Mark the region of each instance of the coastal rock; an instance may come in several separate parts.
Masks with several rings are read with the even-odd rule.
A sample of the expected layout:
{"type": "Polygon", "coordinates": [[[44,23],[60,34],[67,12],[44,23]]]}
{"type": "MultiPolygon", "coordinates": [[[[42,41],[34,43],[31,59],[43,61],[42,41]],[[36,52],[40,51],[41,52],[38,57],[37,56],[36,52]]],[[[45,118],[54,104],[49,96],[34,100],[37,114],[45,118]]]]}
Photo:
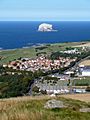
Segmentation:
{"type": "Polygon", "coordinates": [[[44,107],[44,108],[48,109],[59,108],[64,108],[63,102],[58,100],[52,99],[54,100],[51,100],[47,101],[44,107]]]}
{"type": "Polygon", "coordinates": [[[38,30],[39,31],[45,32],[46,31],[57,31],[53,29],[53,25],[51,24],[43,23],[39,25],[38,30]]]}

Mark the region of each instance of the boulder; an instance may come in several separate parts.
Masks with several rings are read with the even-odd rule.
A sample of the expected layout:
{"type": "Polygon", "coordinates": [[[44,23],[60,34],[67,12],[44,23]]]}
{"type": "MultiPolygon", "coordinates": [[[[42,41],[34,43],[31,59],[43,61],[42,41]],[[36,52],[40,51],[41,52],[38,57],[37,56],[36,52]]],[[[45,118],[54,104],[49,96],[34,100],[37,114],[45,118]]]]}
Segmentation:
{"type": "Polygon", "coordinates": [[[83,108],[79,110],[81,111],[79,112],[90,112],[90,108],[83,108]]]}
{"type": "Polygon", "coordinates": [[[59,108],[64,108],[63,102],[58,100],[53,99],[48,101],[47,101],[44,107],[44,108],[48,109],[59,108]]]}

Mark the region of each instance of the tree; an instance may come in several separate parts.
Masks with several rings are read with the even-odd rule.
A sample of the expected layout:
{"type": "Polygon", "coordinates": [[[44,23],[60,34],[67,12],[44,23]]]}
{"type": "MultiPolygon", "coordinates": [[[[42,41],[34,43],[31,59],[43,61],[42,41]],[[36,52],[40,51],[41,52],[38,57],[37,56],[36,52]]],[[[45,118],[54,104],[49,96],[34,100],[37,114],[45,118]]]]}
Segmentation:
{"type": "Polygon", "coordinates": [[[90,92],[90,87],[89,85],[86,89],[87,92],[90,92]]]}
{"type": "Polygon", "coordinates": [[[47,94],[47,91],[45,90],[46,91],[42,90],[40,92],[45,95],[47,94]]]}
{"type": "Polygon", "coordinates": [[[34,92],[39,93],[39,87],[35,86],[34,86],[32,90],[34,92]]]}

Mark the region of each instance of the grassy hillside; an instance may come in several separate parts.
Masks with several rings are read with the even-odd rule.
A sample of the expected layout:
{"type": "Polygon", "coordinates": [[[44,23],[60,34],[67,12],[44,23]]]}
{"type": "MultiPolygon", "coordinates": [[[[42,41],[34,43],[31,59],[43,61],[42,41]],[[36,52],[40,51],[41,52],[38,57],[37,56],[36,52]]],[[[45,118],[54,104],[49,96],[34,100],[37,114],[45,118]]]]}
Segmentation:
{"type": "Polygon", "coordinates": [[[83,102],[76,100],[68,99],[57,97],[55,99],[63,101],[64,105],[68,107],[65,108],[49,109],[44,108],[45,103],[49,100],[54,98],[50,98],[49,96],[45,96],[43,97],[24,97],[20,98],[6,99],[0,100],[0,120],[85,120],[90,119],[90,113],[85,113],[79,112],[80,107],[81,108],[85,108],[90,107],[90,104],[88,103],[83,102]]]}

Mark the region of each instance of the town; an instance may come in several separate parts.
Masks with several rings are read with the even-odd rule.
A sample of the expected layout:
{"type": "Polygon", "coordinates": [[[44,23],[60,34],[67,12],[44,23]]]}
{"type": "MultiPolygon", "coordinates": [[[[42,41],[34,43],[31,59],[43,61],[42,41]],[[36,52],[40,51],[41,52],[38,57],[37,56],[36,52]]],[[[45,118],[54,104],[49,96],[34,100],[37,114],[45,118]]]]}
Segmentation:
{"type": "Polygon", "coordinates": [[[67,57],[68,58],[61,57],[60,56],[58,60],[53,60],[49,59],[44,56],[39,56],[41,57],[37,57],[36,59],[25,58],[21,58],[21,60],[19,60],[13,61],[7,64],[4,64],[3,67],[6,67],[14,69],[23,70],[35,72],[35,71],[42,70],[44,72],[51,71],[49,70],[54,70],[62,68],[67,67],[72,63],[70,62],[75,62],[76,60],[76,58],[72,59],[71,59],[67,57]]]}
{"type": "MultiPolygon", "coordinates": [[[[22,74],[19,72],[21,71],[25,71],[29,72],[30,71],[35,74],[35,73],[40,72],[44,73],[43,74],[41,74],[37,77],[39,78],[35,78],[32,85],[31,85],[29,90],[28,93],[30,95],[48,94],[53,95],[60,94],[77,93],[85,93],[87,88],[89,87],[90,68],[90,64],[88,64],[90,60],[89,59],[88,53],[85,48],[83,48],[80,50],[76,49],[76,48],[74,49],[70,48],[69,50],[61,51],[57,54],[57,52],[52,54],[51,57],[47,57],[47,55],[43,54],[38,56],[35,58],[31,58],[27,57],[23,58],[23,57],[16,60],[11,61],[3,65],[4,68],[8,68],[14,70],[19,70],[18,75],[22,74]],[[87,53],[87,57],[86,55],[81,52],[84,51],[84,53],[87,53]],[[82,49],[84,49],[83,51],[82,49]],[[56,56],[58,55],[58,57],[56,56]],[[85,55],[85,57],[83,56],[85,55]],[[54,60],[53,58],[54,56],[54,60]],[[43,75],[44,74],[44,77],[43,75]]],[[[7,74],[15,74],[15,72],[7,72],[7,74]]]]}

